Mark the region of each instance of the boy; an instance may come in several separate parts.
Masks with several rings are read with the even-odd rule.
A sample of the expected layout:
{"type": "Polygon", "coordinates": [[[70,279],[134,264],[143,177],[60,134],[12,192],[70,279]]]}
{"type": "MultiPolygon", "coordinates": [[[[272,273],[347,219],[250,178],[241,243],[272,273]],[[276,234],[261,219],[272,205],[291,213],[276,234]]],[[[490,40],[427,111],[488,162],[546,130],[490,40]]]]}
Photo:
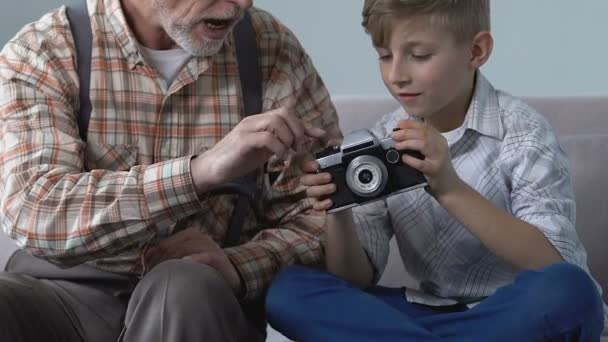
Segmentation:
{"type": "MultiPolygon", "coordinates": [[[[494,43],[489,29],[489,0],[365,0],[362,22],[378,51],[382,77],[390,93],[399,100],[405,111],[385,115],[372,130],[380,137],[392,135],[398,149],[411,149],[421,152],[426,158],[420,159],[405,155],[403,162],[421,171],[427,179],[428,187],[404,193],[367,205],[327,216],[326,266],[329,273],[295,266],[276,277],[267,297],[268,320],[277,330],[298,341],[380,341],[427,340],[490,341],[599,340],[604,320],[601,300],[594,282],[588,275],[585,252],[575,232],[575,205],[566,158],[546,120],[521,101],[494,89],[478,70],[489,58],[494,43]],[[419,285],[419,289],[393,289],[368,286],[382,274],[387,260],[389,240],[394,233],[406,268],[419,285]]],[[[315,161],[302,166],[309,174],[302,178],[302,183],[310,186],[306,194],[313,199],[313,209],[324,212],[333,204],[326,197],[335,191],[330,175],[316,172],[319,166],[315,161]]]]}

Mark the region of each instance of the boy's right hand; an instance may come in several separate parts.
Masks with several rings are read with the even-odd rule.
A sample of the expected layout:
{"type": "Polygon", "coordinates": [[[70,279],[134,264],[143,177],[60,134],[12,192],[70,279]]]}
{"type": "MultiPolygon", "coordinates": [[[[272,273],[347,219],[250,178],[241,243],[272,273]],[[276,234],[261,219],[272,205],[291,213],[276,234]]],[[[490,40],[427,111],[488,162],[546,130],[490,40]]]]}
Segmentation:
{"type": "Polygon", "coordinates": [[[333,204],[332,200],[327,198],[336,191],[336,187],[335,183],[332,183],[332,177],[330,173],[324,172],[319,172],[320,166],[318,162],[313,160],[314,161],[306,161],[301,164],[301,168],[305,173],[300,180],[302,184],[308,186],[306,193],[307,197],[312,200],[313,209],[317,211],[327,211],[333,204]]]}

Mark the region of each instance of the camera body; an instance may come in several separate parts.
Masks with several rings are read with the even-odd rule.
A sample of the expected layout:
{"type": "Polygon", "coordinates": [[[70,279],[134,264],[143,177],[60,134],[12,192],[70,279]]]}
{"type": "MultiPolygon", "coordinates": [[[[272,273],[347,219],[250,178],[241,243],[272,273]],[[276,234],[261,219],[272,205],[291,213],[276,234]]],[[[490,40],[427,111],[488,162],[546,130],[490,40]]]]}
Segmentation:
{"type": "Polygon", "coordinates": [[[335,212],[366,203],[372,202],[388,196],[426,186],[426,180],[422,173],[402,162],[402,154],[408,154],[420,159],[424,159],[423,155],[416,151],[399,151],[394,147],[395,141],[390,137],[379,141],[372,132],[366,129],[354,131],[346,135],[341,146],[335,146],[329,147],[316,154],[316,159],[320,166],[320,171],[330,173],[337,189],[329,198],[334,202],[328,212],[335,212]]]}

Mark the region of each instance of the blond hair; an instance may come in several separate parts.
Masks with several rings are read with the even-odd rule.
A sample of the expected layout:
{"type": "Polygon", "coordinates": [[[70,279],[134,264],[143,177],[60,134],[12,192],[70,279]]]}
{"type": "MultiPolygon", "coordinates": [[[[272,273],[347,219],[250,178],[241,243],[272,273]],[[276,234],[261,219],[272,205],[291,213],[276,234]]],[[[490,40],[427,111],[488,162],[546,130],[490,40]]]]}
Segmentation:
{"type": "Polygon", "coordinates": [[[363,26],[370,35],[375,46],[387,46],[391,35],[395,20],[404,19],[421,18],[428,19],[431,25],[446,30],[452,34],[458,43],[471,41],[478,32],[490,30],[490,0],[365,0],[363,12],[363,26]]]}

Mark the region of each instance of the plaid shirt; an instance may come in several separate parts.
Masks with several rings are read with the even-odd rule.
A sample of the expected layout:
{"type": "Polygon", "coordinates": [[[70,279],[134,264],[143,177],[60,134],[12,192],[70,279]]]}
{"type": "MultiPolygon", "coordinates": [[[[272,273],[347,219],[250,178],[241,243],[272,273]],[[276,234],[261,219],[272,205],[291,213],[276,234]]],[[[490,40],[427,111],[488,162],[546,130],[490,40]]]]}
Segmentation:
{"type": "MultiPolygon", "coordinates": [[[[59,265],[68,266],[88,262],[102,269],[120,273],[141,273],[140,251],[148,244],[168,236],[198,220],[205,231],[218,242],[223,240],[235,198],[231,195],[198,199],[190,175],[190,158],[210,148],[239,123],[243,109],[233,37],[229,36],[220,53],[212,57],[192,58],[171,85],[167,85],[156,70],[147,65],[138,51],[136,40],[127,25],[119,0],[88,0],[94,38],[93,44],[90,98],[93,106],[86,144],[79,139],[77,120],[79,88],[74,45],[64,7],[52,12],[25,28],[5,46],[0,55],[0,156],[1,228],[22,247],[59,265]]],[[[256,180],[262,189],[262,201],[247,213],[240,246],[224,249],[244,280],[247,298],[260,294],[280,267],[293,263],[316,264],[322,259],[323,218],[304,215],[308,207],[294,161],[289,159],[286,165],[271,161],[256,180]]],[[[304,121],[326,129],[332,138],[340,136],[335,110],[325,88],[310,59],[291,32],[269,14],[254,7],[250,12],[257,35],[259,62],[263,79],[263,108],[269,110],[296,99],[296,113],[304,121]]]]}

